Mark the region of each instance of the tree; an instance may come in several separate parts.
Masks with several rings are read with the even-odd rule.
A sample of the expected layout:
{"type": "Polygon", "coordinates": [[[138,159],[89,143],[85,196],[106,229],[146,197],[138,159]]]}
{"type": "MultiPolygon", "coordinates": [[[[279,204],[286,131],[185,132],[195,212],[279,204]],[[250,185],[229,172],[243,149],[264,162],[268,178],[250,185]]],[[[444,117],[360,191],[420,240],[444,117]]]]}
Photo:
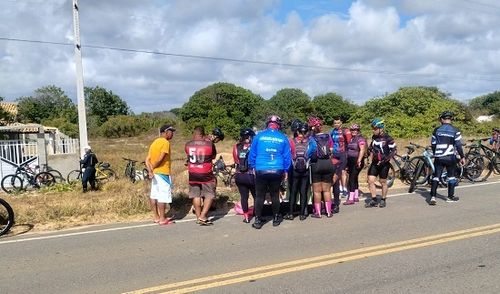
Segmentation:
{"type": "Polygon", "coordinates": [[[21,97],[17,99],[18,103],[18,117],[21,122],[25,122],[42,123],[43,120],[48,119],[52,119],[60,117],[64,117],[69,123],[77,123],[78,118],[76,105],[71,100],[64,92],[61,88],[51,85],[37,89],[34,96],[21,97]]]}
{"type": "Polygon", "coordinates": [[[372,119],[376,117],[380,117],[384,119],[388,129],[394,137],[405,138],[412,138],[424,136],[430,136],[434,128],[439,125],[438,116],[445,110],[452,110],[455,114],[455,119],[454,124],[463,130],[471,131],[474,127],[474,122],[472,116],[465,105],[448,97],[448,95],[443,93],[434,87],[404,87],[395,92],[379,98],[375,98],[368,101],[358,110],[351,120],[354,122],[360,123],[367,129],[372,119]]]}
{"type": "Polygon", "coordinates": [[[269,106],[268,110],[266,114],[268,115],[272,114],[276,114],[280,116],[285,122],[290,123],[293,119],[298,119],[304,122],[311,113],[312,113],[313,109],[310,97],[299,89],[286,88],[280,90],[272,97],[266,102],[269,106]]]}
{"type": "Polygon", "coordinates": [[[470,101],[469,105],[471,109],[479,112],[486,113],[492,115],[500,116],[500,91],[496,91],[485,95],[477,97],[470,101]]]}
{"type": "MultiPolygon", "coordinates": [[[[14,118],[13,118],[12,114],[8,112],[2,107],[0,107],[0,125],[5,125],[10,122],[12,122],[14,118]]],[[[0,96],[0,104],[3,100],[4,102],[4,97],[0,96]]]]}
{"type": "Polygon", "coordinates": [[[86,107],[87,111],[87,115],[92,116],[97,116],[100,123],[104,123],[111,116],[132,114],[126,102],[122,100],[119,96],[115,95],[112,91],[108,91],[104,88],[97,86],[93,88],[91,87],[85,87],[84,92],[86,107]]]}
{"type": "Polygon", "coordinates": [[[342,117],[343,121],[348,121],[352,115],[356,112],[357,106],[349,101],[346,100],[341,96],[335,93],[327,93],[327,94],[315,96],[312,101],[312,105],[314,109],[315,114],[319,117],[323,119],[327,124],[332,125],[334,117],[338,116],[342,117]]]}
{"type": "Polygon", "coordinates": [[[263,98],[255,94],[248,90],[229,83],[216,83],[198,91],[191,96],[188,102],[184,104],[182,108],[179,112],[181,118],[186,124],[189,130],[198,125],[204,126],[208,131],[219,126],[229,137],[238,138],[241,128],[254,126],[255,122],[262,116],[263,110],[263,98]]]}

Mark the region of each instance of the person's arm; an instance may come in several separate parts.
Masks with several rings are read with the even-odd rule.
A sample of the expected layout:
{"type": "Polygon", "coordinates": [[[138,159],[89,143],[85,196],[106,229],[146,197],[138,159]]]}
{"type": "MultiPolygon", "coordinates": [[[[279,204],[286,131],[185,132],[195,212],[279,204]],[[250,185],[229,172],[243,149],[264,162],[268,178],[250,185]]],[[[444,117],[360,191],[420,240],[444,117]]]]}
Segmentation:
{"type": "Polygon", "coordinates": [[[233,147],[233,153],[232,151],[233,159],[234,163],[237,165],[239,164],[239,160],[238,156],[237,145],[239,144],[235,144],[233,147]]]}
{"type": "Polygon", "coordinates": [[[359,152],[357,160],[356,165],[358,168],[360,167],[364,157],[367,147],[367,145],[366,140],[362,139],[360,139],[358,143],[359,148],[359,152]]]}
{"type": "Polygon", "coordinates": [[[292,158],[291,148],[289,140],[285,140],[284,154],[283,159],[283,167],[286,175],[291,165],[292,161],[291,156],[292,158]]]}
{"type": "Polygon", "coordinates": [[[148,172],[148,176],[150,179],[153,178],[154,174],[153,173],[153,167],[151,163],[151,159],[149,154],[148,154],[145,160],[145,164],[148,172]]]}
{"type": "Polygon", "coordinates": [[[170,144],[168,141],[162,146],[160,155],[159,156],[155,162],[152,162],[152,165],[153,169],[154,169],[160,166],[166,158],[169,152],[170,144]]]}
{"type": "Polygon", "coordinates": [[[256,161],[258,142],[257,144],[259,135],[256,135],[252,141],[248,158],[248,163],[250,168],[255,169],[256,167],[256,161]]]}
{"type": "Polygon", "coordinates": [[[456,150],[460,156],[460,164],[463,165],[465,164],[465,155],[463,149],[461,140],[462,138],[461,134],[458,130],[455,134],[455,146],[456,150]]]}

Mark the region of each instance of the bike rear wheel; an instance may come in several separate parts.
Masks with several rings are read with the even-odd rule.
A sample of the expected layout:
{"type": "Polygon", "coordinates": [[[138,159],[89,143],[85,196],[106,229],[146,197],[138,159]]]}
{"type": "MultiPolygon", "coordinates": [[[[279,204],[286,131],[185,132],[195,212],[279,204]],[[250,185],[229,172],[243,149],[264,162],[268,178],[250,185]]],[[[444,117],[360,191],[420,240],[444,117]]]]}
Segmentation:
{"type": "Polygon", "coordinates": [[[35,174],[35,179],[38,186],[41,187],[45,187],[52,186],[56,181],[54,175],[53,175],[49,172],[41,172],[36,175],[35,174]]]}
{"type": "Polygon", "coordinates": [[[410,184],[408,192],[412,194],[415,190],[418,183],[418,179],[420,178],[423,171],[425,167],[425,163],[426,162],[422,161],[418,163],[418,164],[413,177],[410,184]]]}
{"type": "MultiPolygon", "coordinates": [[[[387,181],[387,185],[389,188],[392,187],[395,181],[396,177],[396,172],[392,163],[389,163],[389,170],[388,175],[386,181],[387,181]]],[[[375,185],[379,190],[382,186],[378,180],[378,178],[375,182],[375,185]]]]}
{"type": "Polygon", "coordinates": [[[101,183],[105,183],[109,181],[114,181],[116,178],[116,174],[113,170],[109,168],[104,168],[106,169],[101,169],[99,173],[98,171],[96,174],[96,180],[100,182],[101,183]]]}
{"type": "Polygon", "coordinates": [[[70,184],[74,183],[78,181],[81,181],[82,177],[82,172],[79,170],[72,170],[67,176],[67,182],[70,184]]]}
{"type": "Polygon", "coordinates": [[[1,184],[2,190],[9,194],[17,194],[22,192],[23,190],[23,179],[16,175],[11,174],[13,175],[8,175],[3,178],[1,184]]]}
{"type": "Polygon", "coordinates": [[[0,236],[3,235],[8,232],[14,223],[14,213],[12,207],[4,200],[0,198],[0,236]]]}
{"type": "Polygon", "coordinates": [[[475,182],[481,182],[485,181],[492,174],[493,168],[491,161],[487,157],[483,155],[477,156],[478,155],[474,156],[468,157],[468,161],[465,166],[466,172],[466,176],[470,181],[475,182]]]}

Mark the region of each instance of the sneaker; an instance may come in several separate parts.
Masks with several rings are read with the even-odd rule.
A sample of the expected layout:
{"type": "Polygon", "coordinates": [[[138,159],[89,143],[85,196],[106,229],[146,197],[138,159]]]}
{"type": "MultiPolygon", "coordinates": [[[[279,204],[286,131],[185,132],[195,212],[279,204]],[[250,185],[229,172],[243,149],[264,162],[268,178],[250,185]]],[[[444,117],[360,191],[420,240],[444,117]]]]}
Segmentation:
{"type": "Polygon", "coordinates": [[[338,205],[334,205],[332,212],[333,210],[333,214],[335,214],[339,213],[339,211],[340,209],[338,205]]]}
{"type": "Polygon", "coordinates": [[[273,221],[273,226],[275,227],[280,225],[282,221],[281,215],[278,214],[274,216],[273,221]]]}
{"type": "Polygon", "coordinates": [[[256,217],[254,223],[252,225],[253,228],[257,229],[261,229],[264,223],[263,221],[256,217]]]}
{"type": "Polygon", "coordinates": [[[429,201],[429,205],[436,205],[436,198],[433,196],[432,196],[429,201]]]}
{"type": "Polygon", "coordinates": [[[457,202],[459,201],[459,197],[455,196],[451,197],[448,197],[446,201],[446,202],[450,203],[457,202]]]}
{"type": "Polygon", "coordinates": [[[383,208],[386,207],[386,200],[385,199],[381,199],[379,204],[379,208],[383,208]]]}
{"type": "Polygon", "coordinates": [[[377,205],[378,204],[376,199],[371,199],[370,202],[365,204],[365,207],[369,208],[370,207],[376,207],[377,205]]]}
{"type": "Polygon", "coordinates": [[[295,217],[291,214],[286,214],[283,218],[283,219],[288,220],[293,220],[294,218],[295,217]]]}
{"type": "Polygon", "coordinates": [[[341,197],[343,198],[347,198],[348,197],[348,193],[347,190],[342,190],[341,193],[341,197]]]}
{"type": "Polygon", "coordinates": [[[307,215],[300,215],[299,218],[300,221],[304,221],[307,217],[307,215]]]}

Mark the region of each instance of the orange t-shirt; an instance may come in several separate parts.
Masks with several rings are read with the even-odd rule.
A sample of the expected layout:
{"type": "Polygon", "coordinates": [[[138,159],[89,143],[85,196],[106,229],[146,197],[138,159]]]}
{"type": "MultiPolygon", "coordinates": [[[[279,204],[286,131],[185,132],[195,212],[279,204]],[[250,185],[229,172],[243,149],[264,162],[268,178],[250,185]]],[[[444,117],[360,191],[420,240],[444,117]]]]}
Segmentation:
{"type": "Polygon", "coordinates": [[[170,175],[171,165],[170,147],[170,143],[167,139],[163,138],[156,138],[150,146],[148,154],[151,162],[153,165],[158,159],[162,153],[166,153],[165,157],[159,166],[152,171],[156,174],[163,174],[170,175]]]}

